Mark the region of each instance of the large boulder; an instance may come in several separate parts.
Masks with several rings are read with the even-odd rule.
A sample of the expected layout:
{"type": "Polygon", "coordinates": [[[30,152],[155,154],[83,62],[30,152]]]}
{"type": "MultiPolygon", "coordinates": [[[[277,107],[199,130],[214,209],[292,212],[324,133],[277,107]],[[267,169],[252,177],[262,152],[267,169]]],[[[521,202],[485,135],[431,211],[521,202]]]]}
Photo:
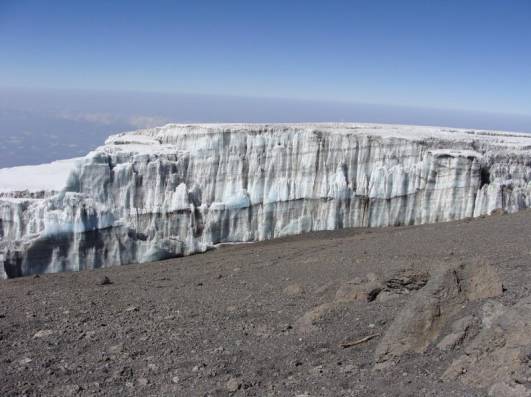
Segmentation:
{"type": "Polygon", "coordinates": [[[490,389],[490,394],[494,396],[531,396],[530,385],[531,387],[531,297],[527,297],[510,307],[488,302],[483,312],[486,317],[482,329],[477,336],[465,349],[464,354],[455,360],[443,375],[443,379],[450,380],[458,379],[467,384],[477,387],[490,389]],[[494,306],[496,310],[490,310],[494,306]]]}
{"type": "Polygon", "coordinates": [[[434,272],[425,287],[415,294],[395,318],[386,332],[375,352],[376,369],[381,369],[393,364],[401,355],[407,352],[413,352],[422,353],[439,338],[441,332],[448,320],[458,313],[467,301],[481,299],[501,295],[503,291],[501,282],[493,268],[489,265],[476,263],[447,268],[434,272]]]}

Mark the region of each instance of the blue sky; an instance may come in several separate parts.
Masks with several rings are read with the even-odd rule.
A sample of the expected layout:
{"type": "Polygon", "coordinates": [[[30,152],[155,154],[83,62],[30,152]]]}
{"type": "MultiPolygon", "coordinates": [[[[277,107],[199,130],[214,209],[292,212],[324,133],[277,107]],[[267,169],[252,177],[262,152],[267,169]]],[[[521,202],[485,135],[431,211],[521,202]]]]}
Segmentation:
{"type": "Polygon", "coordinates": [[[262,122],[353,121],[432,125],[531,132],[531,0],[503,0],[229,1],[122,1],[0,0],[0,167],[42,162],[81,155],[102,143],[108,134],[172,122],[262,122]]]}
{"type": "Polygon", "coordinates": [[[0,48],[3,55],[0,64],[0,86],[11,86],[178,92],[334,100],[531,114],[531,1],[525,0],[310,1],[50,1],[0,0],[0,48]]]}

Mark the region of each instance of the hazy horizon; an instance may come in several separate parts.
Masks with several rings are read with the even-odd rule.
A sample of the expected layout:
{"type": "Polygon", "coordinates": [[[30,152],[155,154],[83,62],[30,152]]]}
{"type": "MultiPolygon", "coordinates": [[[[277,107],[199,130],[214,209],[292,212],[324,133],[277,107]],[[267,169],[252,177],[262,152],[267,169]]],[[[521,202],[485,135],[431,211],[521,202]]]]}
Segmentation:
{"type": "Polygon", "coordinates": [[[179,123],[246,122],[363,122],[444,126],[456,128],[487,129],[524,132],[531,132],[531,116],[524,115],[465,111],[401,106],[280,98],[187,94],[152,93],[86,90],[63,90],[12,88],[0,88],[0,149],[4,155],[0,157],[0,168],[29,164],[38,164],[55,160],[81,156],[103,143],[107,136],[114,133],[148,127],[158,126],[171,122],[179,123]]]}

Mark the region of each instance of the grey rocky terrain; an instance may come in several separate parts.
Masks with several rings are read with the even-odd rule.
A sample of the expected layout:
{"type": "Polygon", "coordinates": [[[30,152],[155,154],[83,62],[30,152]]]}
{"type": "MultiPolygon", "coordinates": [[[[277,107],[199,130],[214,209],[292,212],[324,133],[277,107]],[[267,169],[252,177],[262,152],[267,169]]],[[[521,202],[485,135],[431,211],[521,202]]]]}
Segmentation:
{"type": "Polygon", "coordinates": [[[48,274],[0,281],[0,396],[116,396],[121,395],[160,396],[531,396],[531,211],[512,213],[431,225],[311,233],[257,243],[225,246],[197,255],[151,263],[69,273],[48,274]]]}

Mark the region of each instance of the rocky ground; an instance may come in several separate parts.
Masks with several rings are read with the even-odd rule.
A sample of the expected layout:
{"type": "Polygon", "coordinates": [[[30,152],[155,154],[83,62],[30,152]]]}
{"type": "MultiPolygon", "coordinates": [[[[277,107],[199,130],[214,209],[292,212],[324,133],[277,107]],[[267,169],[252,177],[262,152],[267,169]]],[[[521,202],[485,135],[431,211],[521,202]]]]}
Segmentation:
{"type": "Polygon", "coordinates": [[[253,244],[226,246],[204,254],[149,264],[0,281],[0,395],[85,396],[208,396],[529,396],[531,384],[531,210],[512,215],[505,215],[434,225],[366,230],[350,230],[316,233],[253,244]]]}

